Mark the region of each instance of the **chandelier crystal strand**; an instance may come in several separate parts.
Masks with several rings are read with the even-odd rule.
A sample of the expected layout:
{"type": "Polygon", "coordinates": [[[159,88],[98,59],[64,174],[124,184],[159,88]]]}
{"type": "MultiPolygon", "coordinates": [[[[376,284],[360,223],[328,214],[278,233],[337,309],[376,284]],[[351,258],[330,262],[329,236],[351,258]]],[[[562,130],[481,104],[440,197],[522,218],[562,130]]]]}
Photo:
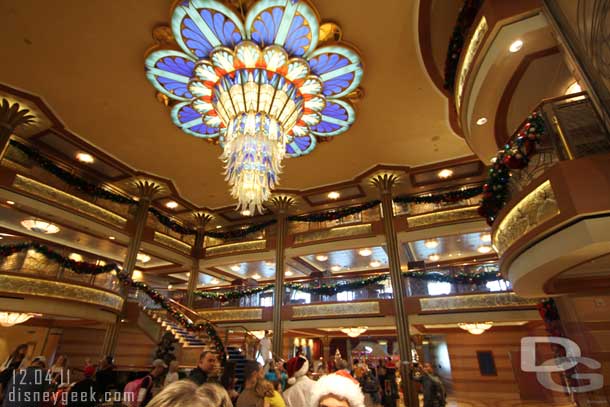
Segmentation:
{"type": "Polygon", "coordinates": [[[272,189],[277,184],[282,162],[285,155],[285,133],[281,125],[274,119],[263,112],[250,112],[240,114],[231,120],[228,126],[222,159],[225,163],[225,171],[226,179],[231,186],[231,196],[238,200],[237,210],[248,210],[252,213],[263,210],[262,203],[269,198],[272,189]]]}

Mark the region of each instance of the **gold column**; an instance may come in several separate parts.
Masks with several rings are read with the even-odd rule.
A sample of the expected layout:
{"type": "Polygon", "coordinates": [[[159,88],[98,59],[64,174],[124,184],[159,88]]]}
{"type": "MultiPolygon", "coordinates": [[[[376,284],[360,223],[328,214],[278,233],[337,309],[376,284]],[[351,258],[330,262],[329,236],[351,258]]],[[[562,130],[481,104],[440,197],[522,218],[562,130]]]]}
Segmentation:
{"type": "Polygon", "coordinates": [[[419,406],[419,401],[410,376],[411,346],[410,340],[408,315],[404,306],[404,295],[405,291],[400,264],[398,242],[395,229],[393,209],[392,192],[393,185],[398,181],[399,177],[397,174],[389,173],[380,173],[372,178],[372,182],[378,189],[380,193],[383,213],[383,220],[389,265],[390,276],[393,294],[393,299],[397,329],[397,335],[399,346],[399,352],[401,361],[400,368],[404,398],[406,405],[410,407],[419,406]]]}
{"type": "Polygon", "coordinates": [[[7,99],[2,99],[2,103],[0,105],[0,160],[2,159],[8,147],[11,136],[16,128],[19,126],[27,124],[34,120],[34,116],[28,114],[29,110],[20,108],[22,107],[18,103],[14,103],[11,105],[7,99]]]}
{"type": "Polygon", "coordinates": [[[321,338],[320,337],[323,346],[322,353],[323,359],[324,357],[325,369],[328,365],[329,360],[330,362],[330,347],[331,339],[329,336],[325,336],[321,338]]]}
{"type": "Polygon", "coordinates": [[[281,311],[283,304],[284,293],[285,247],[285,240],[287,233],[287,222],[286,220],[288,208],[294,203],[294,199],[289,196],[283,195],[277,195],[272,200],[277,210],[277,225],[276,248],[276,259],[275,282],[273,308],[273,328],[272,351],[275,357],[282,357],[282,349],[283,337],[281,311]]]}
{"type": "MultiPolygon", "coordinates": [[[[134,184],[138,194],[138,201],[133,222],[133,234],[129,242],[122,272],[127,274],[131,277],[134,271],[137,259],[137,255],[140,249],[142,237],[147,220],[149,207],[154,196],[162,190],[161,186],[153,181],[145,180],[136,180],[134,184]]],[[[109,324],[103,346],[103,356],[114,355],[116,349],[119,330],[123,312],[122,312],[117,316],[114,324],[109,324]]],[[[123,288],[122,293],[126,300],[123,307],[123,311],[127,305],[128,289],[123,288]]]]}
{"type": "Polygon", "coordinates": [[[187,292],[187,306],[192,309],[195,298],[194,293],[197,288],[199,273],[199,260],[202,256],[203,252],[203,247],[205,235],[204,234],[206,225],[214,218],[211,214],[204,212],[195,212],[193,215],[197,231],[192,251],[193,262],[189,277],[187,292]]]}

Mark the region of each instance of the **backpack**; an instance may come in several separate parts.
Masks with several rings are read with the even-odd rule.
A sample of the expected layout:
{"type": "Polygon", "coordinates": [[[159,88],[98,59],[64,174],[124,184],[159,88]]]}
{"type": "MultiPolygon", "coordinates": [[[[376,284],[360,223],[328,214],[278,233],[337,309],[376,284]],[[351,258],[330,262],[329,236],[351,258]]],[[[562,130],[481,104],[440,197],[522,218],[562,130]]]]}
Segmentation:
{"type": "Polygon", "coordinates": [[[123,401],[124,405],[131,407],[139,407],[138,397],[141,389],[142,389],[142,385],[145,380],[150,377],[148,374],[147,376],[128,382],[125,386],[123,392],[123,401]]]}

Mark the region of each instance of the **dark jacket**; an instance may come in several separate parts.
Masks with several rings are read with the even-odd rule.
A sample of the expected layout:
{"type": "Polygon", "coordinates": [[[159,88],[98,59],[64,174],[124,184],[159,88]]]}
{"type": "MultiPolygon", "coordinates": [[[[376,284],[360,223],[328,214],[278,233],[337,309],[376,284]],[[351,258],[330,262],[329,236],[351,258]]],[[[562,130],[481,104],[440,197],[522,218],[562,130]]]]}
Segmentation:
{"type": "Polygon", "coordinates": [[[445,388],[439,376],[423,373],[419,376],[414,376],[413,379],[421,383],[424,401],[424,407],[443,407],[446,403],[445,398],[446,400],[445,388]]]}
{"type": "Polygon", "coordinates": [[[74,384],[67,396],[67,407],[96,407],[100,394],[96,393],[95,388],[95,382],[90,378],[86,378],[74,384]]]}
{"type": "Polygon", "coordinates": [[[194,382],[199,385],[201,385],[207,382],[208,380],[208,374],[204,371],[198,367],[194,368],[196,369],[191,370],[188,379],[194,382]]]}

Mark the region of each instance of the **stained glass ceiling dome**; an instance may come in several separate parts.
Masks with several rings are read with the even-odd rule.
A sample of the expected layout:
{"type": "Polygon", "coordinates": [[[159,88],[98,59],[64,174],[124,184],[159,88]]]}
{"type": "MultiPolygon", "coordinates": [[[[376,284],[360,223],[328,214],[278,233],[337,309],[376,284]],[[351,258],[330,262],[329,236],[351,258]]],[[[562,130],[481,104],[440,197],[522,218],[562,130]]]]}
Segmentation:
{"type": "Polygon", "coordinates": [[[333,137],[346,131],[355,120],[355,110],[346,97],[358,88],[363,72],[359,55],[352,47],[340,41],[320,41],[320,23],[317,13],[311,4],[303,0],[261,0],[253,3],[243,19],[230,7],[216,0],[189,0],[178,2],[173,10],[171,24],[175,45],[170,42],[154,48],[148,55],[145,62],[148,78],[155,88],[169,98],[172,104],[171,115],[173,122],[187,134],[206,139],[216,139],[223,149],[221,158],[225,163],[225,176],[231,187],[231,195],[238,200],[238,210],[262,211],[262,205],[277,184],[284,156],[297,157],[312,152],[319,138],[333,137]]]}

